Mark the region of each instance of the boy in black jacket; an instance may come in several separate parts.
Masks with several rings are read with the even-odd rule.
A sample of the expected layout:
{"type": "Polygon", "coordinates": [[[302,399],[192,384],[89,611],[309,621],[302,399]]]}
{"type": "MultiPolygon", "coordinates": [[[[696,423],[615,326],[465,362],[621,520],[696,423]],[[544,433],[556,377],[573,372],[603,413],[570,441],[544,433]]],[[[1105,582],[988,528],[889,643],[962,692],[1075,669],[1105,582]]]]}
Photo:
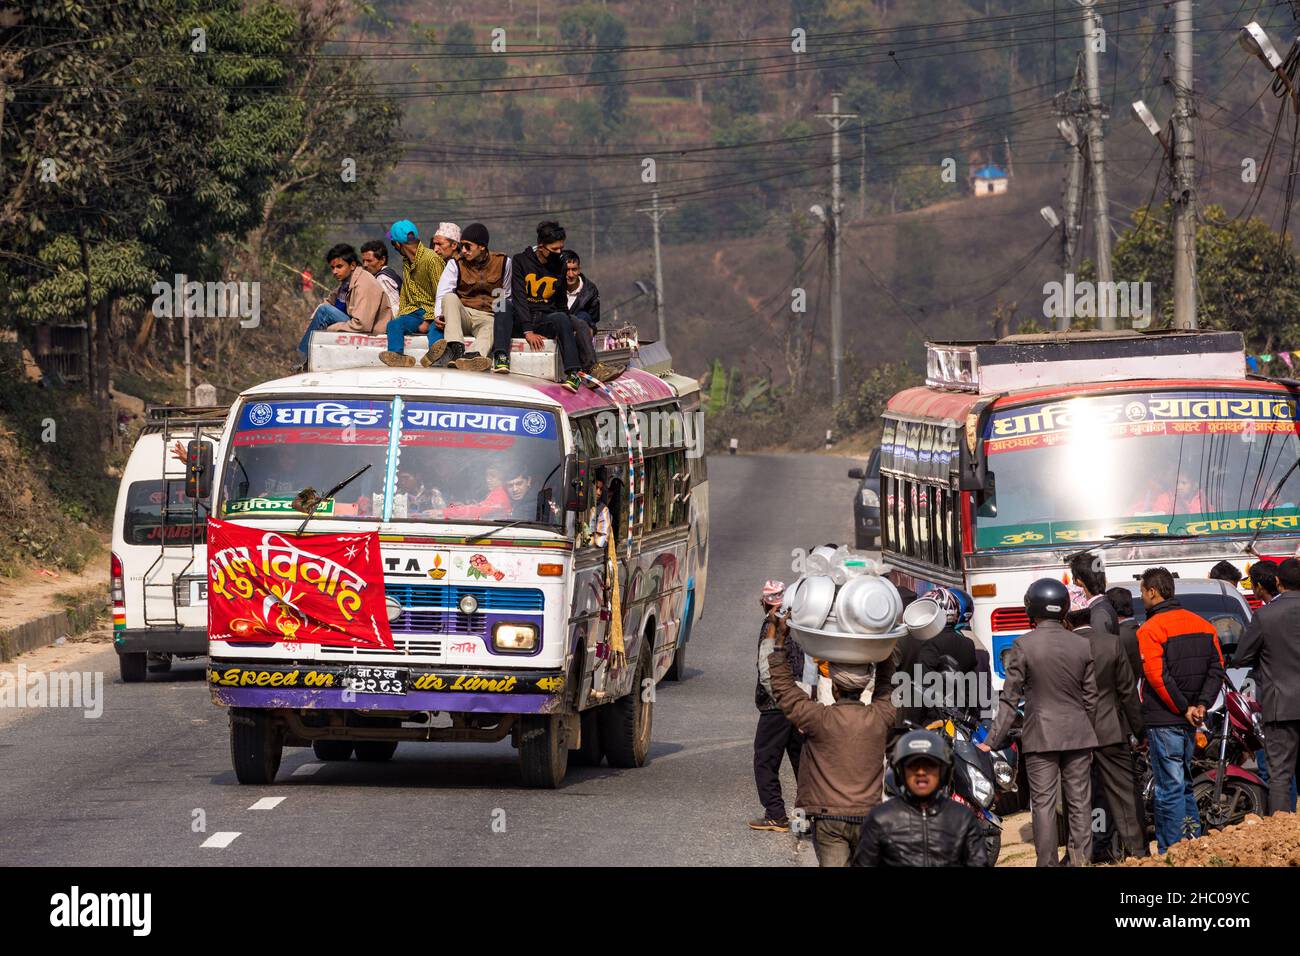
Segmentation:
{"type": "Polygon", "coordinates": [[[864,824],[852,865],[915,867],[948,866],[984,867],[988,865],[987,851],[981,830],[969,809],[950,798],[948,786],[953,770],[951,749],[946,739],[931,731],[911,731],[898,740],[893,753],[891,766],[896,780],[901,778],[903,785],[901,796],[886,801],[871,811],[864,824]]]}

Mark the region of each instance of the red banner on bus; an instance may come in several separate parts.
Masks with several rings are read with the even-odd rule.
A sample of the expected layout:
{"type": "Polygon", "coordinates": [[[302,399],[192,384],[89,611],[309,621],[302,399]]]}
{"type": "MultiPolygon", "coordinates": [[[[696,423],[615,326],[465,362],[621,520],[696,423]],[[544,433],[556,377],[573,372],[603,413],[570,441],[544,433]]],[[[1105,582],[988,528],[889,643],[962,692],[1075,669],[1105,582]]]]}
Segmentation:
{"type": "Polygon", "coordinates": [[[208,580],[209,636],[217,641],[307,643],[375,649],[394,648],[386,610],[378,532],[297,536],[208,518],[208,580]]]}

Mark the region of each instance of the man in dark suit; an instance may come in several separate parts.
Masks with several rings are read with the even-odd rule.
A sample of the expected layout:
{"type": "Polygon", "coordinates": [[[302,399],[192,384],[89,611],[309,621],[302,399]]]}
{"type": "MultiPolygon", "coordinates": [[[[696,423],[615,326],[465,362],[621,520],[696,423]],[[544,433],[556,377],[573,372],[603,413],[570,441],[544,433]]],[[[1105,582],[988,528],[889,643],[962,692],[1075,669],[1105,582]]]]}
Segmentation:
{"type": "Polygon", "coordinates": [[[1074,585],[1082,588],[1085,594],[1090,612],[1090,624],[1094,629],[1118,635],[1119,631],[1119,619],[1115,608],[1106,598],[1106,580],[1103,561],[1100,552],[1082,552],[1073,556],[1070,561],[1070,570],[1074,585]]]}
{"type": "Polygon", "coordinates": [[[1137,679],[1141,679],[1142,667],[1137,633],[1139,625],[1134,616],[1134,611],[1132,593],[1125,587],[1112,587],[1105,592],[1106,599],[1116,611],[1119,624],[1118,633],[1132,671],[1137,679]]]}
{"type": "Polygon", "coordinates": [[[1300,755],[1300,561],[1290,557],[1279,564],[1277,572],[1279,594],[1274,600],[1256,610],[1234,656],[1234,664],[1239,667],[1253,667],[1263,714],[1267,762],[1269,769],[1269,815],[1291,807],[1291,777],[1298,771],[1297,760],[1300,755]]]}
{"type": "Polygon", "coordinates": [[[1062,623],[1071,603],[1066,585],[1047,577],[1033,583],[1025,594],[1025,605],[1033,630],[1015,640],[1006,657],[1006,676],[996,720],[983,750],[1005,747],[1020,698],[1025,698],[1025,717],[1019,747],[1024,756],[1031,795],[1031,811],[1038,866],[1059,866],[1056,814],[1058,796],[1064,797],[1071,841],[1070,857],[1074,865],[1087,865],[1091,855],[1091,797],[1090,764],[1099,740],[1093,726],[1099,697],[1089,639],[1069,632],[1062,623]]]}
{"type": "Polygon", "coordinates": [[[1144,731],[1135,678],[1118,636],[1097,630],[1088,623],[1090,612],[1087,608],[1070,613],[1066,623],[1076,635],[1085,636],[1091,644],[1098,699],[1094,727],[1099,744],[1093,755],[1093,787],[1100,785],[1101,794],[1094,793],[1094,805],[1106,809],[1105,830],[1112,858],[1122,859],[1124,854],[1112,841],[1117,833],[1128,855],[1148,856],[1144,822],[1133,799],[1136,783],[1129,735],[1142,739],[1144,731]]]}

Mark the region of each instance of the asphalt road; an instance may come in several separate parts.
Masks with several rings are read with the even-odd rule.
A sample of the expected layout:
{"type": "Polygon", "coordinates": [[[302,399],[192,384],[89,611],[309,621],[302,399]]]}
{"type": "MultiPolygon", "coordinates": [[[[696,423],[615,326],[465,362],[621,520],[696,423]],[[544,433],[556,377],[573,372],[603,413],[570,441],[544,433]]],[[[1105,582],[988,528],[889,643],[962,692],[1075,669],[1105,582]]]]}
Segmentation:
{"type": "MultiPolygon", "coordinates": [[[[491,745],[403,743],[390,764],[319,763],[309,749],[289,748],[274,786],[240,787],[230,768],[225,712],[210,703],[201,664],[185,664],[142,685],[121,685],[112,649],[97,650],[81,659],[76,669],[104,672],[105,710],[97,720],[65,708],[25,711],[0,729],[0,865],[343,865],[352,864],[789,865],[809,862],[812,851],[789,835],[749,831],[745,822],[760,813],[751,774],[759,587],[766,578],[791,579],[789,549],[851,539],[853,483],[844,476],[853,463],[840,457],[792,456],[718,457],[710,461],[712,539],[707,606],[691,640],[687,681],[659,685],[650,760],[642,769],[571,768],[563,787],[552,792],[524,789],[509,741],[491,745]]],[[[794,793],[787,767],[787,800],[794,793]]]]}

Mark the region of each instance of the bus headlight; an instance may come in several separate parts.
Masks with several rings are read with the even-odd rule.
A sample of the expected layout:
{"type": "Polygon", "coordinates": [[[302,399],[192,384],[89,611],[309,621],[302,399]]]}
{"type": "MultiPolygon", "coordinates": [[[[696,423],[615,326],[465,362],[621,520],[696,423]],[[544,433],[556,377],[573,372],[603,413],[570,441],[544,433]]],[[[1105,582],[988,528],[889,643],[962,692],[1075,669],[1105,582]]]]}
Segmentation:
{"type": "Polygon", "coordinates": [[[533,651],[537,645],[537,629],[534,625],[499,623],[493,626],[493,647],[500,651],[533,651]]]}
{"type": "Polygon", "coordinates": [[[390,623],[395,623],[399,618],[403,611],[403,606],[396,599],[391,596],[387,596],[385,600],[387,616],[390,623]]]}
{"type": "Polygon", "coordinates": [[[479,604],[475,596],[471,594],[466,594],[459,600],[459,610],[466,615],[474,614],[478,609],[479,604]]]}

